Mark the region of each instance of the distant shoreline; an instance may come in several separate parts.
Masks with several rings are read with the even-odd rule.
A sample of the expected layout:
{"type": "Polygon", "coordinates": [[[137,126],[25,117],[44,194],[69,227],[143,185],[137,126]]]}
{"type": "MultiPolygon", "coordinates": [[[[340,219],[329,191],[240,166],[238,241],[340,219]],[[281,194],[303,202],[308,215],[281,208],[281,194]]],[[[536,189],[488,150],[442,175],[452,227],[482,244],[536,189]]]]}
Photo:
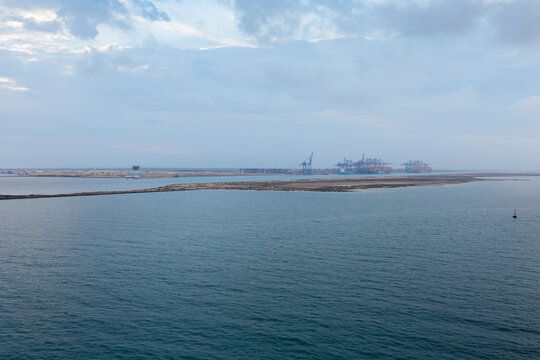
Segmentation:
{"type": "MultiPolygon", "coordinates": [[[[128,178],[152,179],[159,178],[207,177],[242,176],[283,175],[302,175],[302,171],[297,169],[273,168],[251,168],[249,169],[194,169],[190,170],[182,169],[144,169],[135,171],[123,169],[0,169],[0,176],[39,177],[91,178],[105,178],[109,179],[128,178]]],[[[312,169],[312,175],[321,175],[338,174],[337,169],[312,169]]]]}
{"type": "Polygon", "coordinates": [[[66,197],[131,194],[163,192],[182,191],[213,190],[260,191],[297,191],[320,192],[351,192],[359,190],[383,188],[394,188],[420,186],[436,186],[460,184],[483,181],[494,181],[503,179],[485,179],[489,178],[515,177],[534,176],[540,176],[539,174],[520,173],[516,174],[508,173],[504,174],[492,173],[472,174],[420,175],[408,176],[396,176],[353,178],[343,177],[339,178],[282,180],[260,181],[247,181],[203,183],[175,184],[152,188],[131,190],[109,191],[99,191],[72,193],[48,194],[6,195],[0,195],[0,200],[9,200],[66,197]]]}
{"type": "MultiPolygon", "coordinates": [[[[2,175],[7,176],[32,177],[52,177],[56,178],[60,177],[67,178],[103,178],[107,179],[132,178],[134,172],[130,170],[102,169],[67,169],[63,170],[51,169],[4,169],[2,175]]],[[[227,170],[220,171],[216,170],[202,170],[198,171],[176,170],[141,170],[137,172],[137,178],[145,179],[166,178],[199,177],[232,176],[240,176],[257,175],[244,173],[239,171],[227,170]]]]}
{"type": "MultiPolygon", "coordinates": [[[[171,178],[243,176],[263,176],[296,175],[304,175],[301,170],[297,169],[277,168],[256,168],[234,169],[140,169],[136,173],[132,170],[124,169],[36,169],[6,168],[0,170],[0,176],[36,177],[61,178],[101,178],[108,179],[131,178],[135,177],[142,179],[171,178]]],[[[326,169],[312,169],[312,175],[335,175],[348,176],[356,174],[347,175],[339,174],[338,168],[328,168],[326,169]]],[[[478,170],[463,171],[459,170],[435,170],[434,172],[440,174],[472,173],[481,174],[478,170]]],[[[405,176],[412,175],[397,169],[390,176],[405,176]]],[[[430,175],[430,173],[424,173],[424,175],[430,175]]]]}

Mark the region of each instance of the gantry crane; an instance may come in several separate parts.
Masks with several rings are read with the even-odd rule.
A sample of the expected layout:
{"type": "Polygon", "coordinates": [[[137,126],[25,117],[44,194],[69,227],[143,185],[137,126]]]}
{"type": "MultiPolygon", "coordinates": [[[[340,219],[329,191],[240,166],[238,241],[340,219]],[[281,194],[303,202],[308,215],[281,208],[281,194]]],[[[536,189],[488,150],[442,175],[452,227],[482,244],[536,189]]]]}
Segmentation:
{"type": "Polygon", "coordinates": [[[298,164],[302,166],[302,174],[305,175],[311,175],[312,173],[312,166],[313,152],[312,152],[309,158],[304,161],[300,164],[298,164]]]}

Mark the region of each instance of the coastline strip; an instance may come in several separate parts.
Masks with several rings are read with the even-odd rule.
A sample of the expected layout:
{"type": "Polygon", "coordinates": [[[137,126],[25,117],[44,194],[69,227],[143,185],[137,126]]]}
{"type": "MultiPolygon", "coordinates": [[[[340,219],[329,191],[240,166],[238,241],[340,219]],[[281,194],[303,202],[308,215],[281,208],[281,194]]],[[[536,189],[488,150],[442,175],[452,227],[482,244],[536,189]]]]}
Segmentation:
{"type": "Polygon", "coordinates": [[[538,176],[538,174],[448,174],[446,175],[384,176],[372,177],[319,178],[315,179],[277,180],[223,182],[203,183],[175,184],[152,188],[131,190],[81,192],[76,193],[44,194],[10,195],[0,195],[0,200],[34,199],[41,198],[70,197],[129,194],[180,191],[216,190],[259,191],[298,191],[321,192],[350,192],[358,190],[381,188],[391,188],[421,186],[437,186],[459,184],[482,181],[495,181],[495,179],[484,179],[488,177],[528,176],[538,176]]]}

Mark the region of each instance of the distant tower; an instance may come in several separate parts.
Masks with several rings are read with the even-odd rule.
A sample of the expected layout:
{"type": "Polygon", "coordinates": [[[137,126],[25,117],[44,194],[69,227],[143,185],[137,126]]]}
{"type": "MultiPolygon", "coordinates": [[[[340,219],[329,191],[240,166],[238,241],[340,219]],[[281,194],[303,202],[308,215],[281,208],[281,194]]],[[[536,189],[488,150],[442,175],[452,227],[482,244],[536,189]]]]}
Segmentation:
{"type": "Polygon", "coordinates": [[[140,173],[139,175],[138,171],[140,168],[140,166],[138,165],[132,165],[133,173],[129,174],[129,173],[124,176],[127,178],[138,178],[140,177],[140,173]]]}

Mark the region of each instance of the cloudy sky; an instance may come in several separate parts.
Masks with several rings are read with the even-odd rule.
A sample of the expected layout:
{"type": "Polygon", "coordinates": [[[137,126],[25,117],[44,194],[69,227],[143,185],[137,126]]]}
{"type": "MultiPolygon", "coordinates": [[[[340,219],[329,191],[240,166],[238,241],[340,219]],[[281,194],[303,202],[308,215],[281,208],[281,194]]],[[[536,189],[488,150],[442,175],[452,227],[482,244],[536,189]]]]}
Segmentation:
{"type": "Polygon", "coordinates": [[[439,169],[540,169],[540,0],[122,0],[0,0],[0,167],[125,167],[137,162],[144,167],[294,167],[314,151],[314,167],[330,167],[344,157],[355,160],[363,155],[380,157],[396,166],[409,159],[422,159],[439,169]]]}

